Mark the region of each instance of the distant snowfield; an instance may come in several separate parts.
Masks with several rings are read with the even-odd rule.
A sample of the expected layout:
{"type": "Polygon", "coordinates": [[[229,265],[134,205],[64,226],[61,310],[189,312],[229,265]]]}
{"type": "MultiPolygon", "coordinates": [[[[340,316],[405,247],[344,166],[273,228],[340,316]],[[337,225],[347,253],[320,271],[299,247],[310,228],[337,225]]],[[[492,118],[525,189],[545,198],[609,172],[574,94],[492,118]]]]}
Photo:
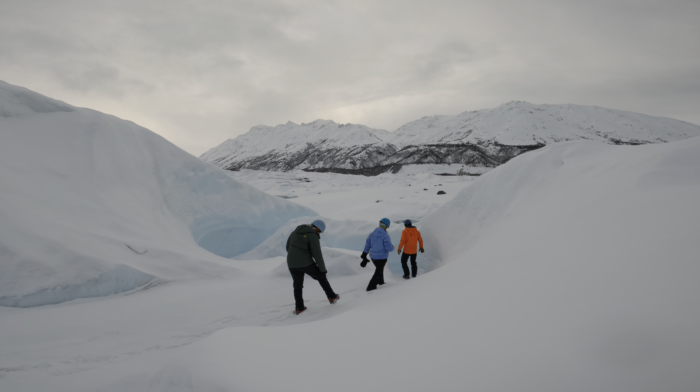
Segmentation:
{"type": "MultiPolygon", "coordinates": [[[[409,218],[420,227],[422,219],[456,196],[459,191],[475,181],[475,177],[465,176],[437,176],[429,173],[407,174],[393,174],[385,173],[375,177],[353,176],[339,174],[306,172],[302,171],[280,172],[243,170],[227,173],[234,179],[248,183],[268,193],[286,198],[316,211],[328,225],[327,233],[322,236],[322,245],[359,251],[363,248],[365,239],[384,216],[394,223],[388,231],[394,243],[399,244],[404,221],[409,218]],[[446,194],[437,195],[440,190],[446,194]]],[[[253,259],[286,255],[284,248],[289,233],[305,220],[301,218],[291,221],[256,248],[235,258],[253,259]]],[[[387,267],[394,273],[402,275],[399,256],[391,253],[387,267]]],[[[430,252],[421,255],[424,260],[419,269],[424,272],[434,267],[430,252]]]]}
{"type": "Polygon", "coordinates": [[[11,115],[0,119],[0,250],[0,290],[19,290],[69,275],[73,282],[84,265],[106,271],[123,265],[157,278],[126,292],[28,308],[0,306],[0,390],[17,391],[550,391],[696,392],[700,383],[700,312],[696,301],[700,296],[700,241],[700,138],[660,145],[613,146],[591,142],[566,142],[525,154],[477,178],[409,172],[371,177],[299,172],[224,172],[186,156],[166,142],[135,126],[128,132],[116,121],[102,126],[103,117],[84,113],[84,127],[58,127],[56,118],[72,112],[34,114],[30,123],[22,106],[5,105],[11,115]],[[311,220],[310,211],[319,214],[329,225],[322,238],[331,284],[342,298],[331,306],[316,282],[307,278],[304,291],[308,311],[293,316],[292,282],[286,270],[283,246],[292,227],[311,220]],[[417,279],[401,280],[395,252],[390,259],[386,285],[371,293],[364,291],[373,269],[358,267],[363,239],[382,217],[389,217],[392,241],[397,244],[403,218],[413,219],[425,238],[426,253],[418,256],[421,271],[417,279]],[[214,233],[208,246],[228,244],[226,220],[269,223],[265,229],[235,246],[233,260],[217,256],[198,247],[197,233],[214,233]],[[19,251],[43,261],[39,270],[13,256],[19,251]],[[122,139],[140,142],[147,154],[119,148],[122,139]],[[77,252],[93,256],[83,264],[66,261],[77,252]],[[38,128],[72,132],[64,139],[38,128]],[[159,162],[156,180],[145,156],[159,162]],[[26,151],[38,151],[32,161],[26,151]]]}

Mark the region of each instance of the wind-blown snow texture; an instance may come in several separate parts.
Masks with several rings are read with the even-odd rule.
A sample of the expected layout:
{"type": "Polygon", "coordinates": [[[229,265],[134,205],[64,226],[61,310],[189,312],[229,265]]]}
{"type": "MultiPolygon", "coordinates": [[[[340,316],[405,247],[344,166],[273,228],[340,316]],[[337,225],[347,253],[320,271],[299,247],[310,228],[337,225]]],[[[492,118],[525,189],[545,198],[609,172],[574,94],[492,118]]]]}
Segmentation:
{"type": "Polygon", "coordinates": [[[452,116],[448,115],[427,117],[408,123],[391,133],[351,124],[339,125],[331,121],[319,120],[309,124],[296,125],[292,122],[274,127],[258,126],[251,129],[248,133],[227,141],[203,154],[201,158],[228,170],[251,169],[283,171],[297,169],[375,175],[388,170],[398,171],[404,164],[463,164],[476,168],[494,168],[521,154],[552,143],[576,140],[593,140],[611,144],[647,144],[681,140],[700,135],[700,126],[671,119],[597,107],[574,105],[536,105],[525,102],[511,102],[492,109],[468,112],[452,116]]]}
{"type": "Polygon", "coordinates": [[[157,135],[130,122],[94,111],[75,107],[0,81],[0,305],[25,307],[56,303],[83,297],[103,296],[136,288],[150,282],[216,274],[223,269],[215,255],[203,249],[228,257],[250,250],[294,217],[316,215],[312,210],[266,194],[230,178],[222,171],[186,153],[157,135]]]}
{"type": "Polygon", "coordinates": [[[407,283],[338,307],[333,318],[280,328],[246,327],[225,329],[193,345],[152,378],[151,385],[190,385],[192,391],[230,390],[267,391],[293,388],[308,391],[400,390],[405,391],[447,390],[502,391],[696,391],[700,381],[697,370],[700,363],[700,314],[697,310],[700,243],[695,239],[700,229],[700,137],[683,142],[644,146],[609,146],[593,142],[560,143],[522,156],[486,174],[421,223],[426,245],[439,250],[438,262],[444,266],[407,283]],[[308,370],[311,363],[314,377],[296,377],[308,370]]]}

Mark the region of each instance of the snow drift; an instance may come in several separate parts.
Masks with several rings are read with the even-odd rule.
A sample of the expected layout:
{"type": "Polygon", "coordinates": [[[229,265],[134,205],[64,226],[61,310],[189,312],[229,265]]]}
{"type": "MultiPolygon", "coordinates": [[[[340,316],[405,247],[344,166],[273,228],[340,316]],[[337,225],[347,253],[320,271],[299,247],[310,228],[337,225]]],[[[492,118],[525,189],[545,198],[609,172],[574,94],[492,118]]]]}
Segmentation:
{"type": "Polygon", "coordinates": [[[335,305],[327,319],[304,324],[304,316],[293,319],[301,323],[280,328],[251,327],[227,328],[193,345],[153,378],[151,385],[175,385],[184,379],[192,391],[228,390],[265,391],[289,389],[291,379],[295,389],[311,391],[405,390],[542,391],[664,391],[695,392],[700,382],[697,370],[700,363],[700,313],[697,309],[700,243],[696,238],[700,228],[700,137],[688,141],[646,146],[612,146],[591,142],[572,142],[555,145],[521,156],[483,176],[435,213],[421,221],[427,248],[439,248],[442,267],[409,282],[374,292],[353,302],[335,305]],[[313,377],[298,377],[307,373],[312,363],[313,377]]]}
{"type": "Polygon", "coordinates": [[[152,281],[219,274],[223,269],[216,254],[228,257],[251,250],[291,218],[315,215],[311,210],[269,195],[231,179],[221,170],[186,153],[159,136],[133,123],[94,111],[75,107],[0,81],[0,305],[25,307],[56,303],[82,297],[102,296],[133,289],[152,281]]]}

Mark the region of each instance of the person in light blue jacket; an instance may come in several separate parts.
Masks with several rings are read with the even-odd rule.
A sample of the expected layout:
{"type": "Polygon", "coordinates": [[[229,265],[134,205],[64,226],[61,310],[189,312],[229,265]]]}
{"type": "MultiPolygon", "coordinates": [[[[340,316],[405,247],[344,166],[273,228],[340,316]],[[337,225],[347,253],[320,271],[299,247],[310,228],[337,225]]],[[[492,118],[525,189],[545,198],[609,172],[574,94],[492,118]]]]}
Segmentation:
{"type": "Polygon", "coordinates": [[[389,219],[384,218],[379,221],[379,227],[374,230],[367,238],[364,250],[361,256],[362,260],[361,265],[364,269],[368,263],[367,255],[368,253],[372,261],[376,268],[374,275],[372,277],[366,290],[371,291],[376,289],[378,285],[384,285],[383,271],[388,259],[389,253],[393,251],[394,247],[386,230],[390,225],[389,219]]]}

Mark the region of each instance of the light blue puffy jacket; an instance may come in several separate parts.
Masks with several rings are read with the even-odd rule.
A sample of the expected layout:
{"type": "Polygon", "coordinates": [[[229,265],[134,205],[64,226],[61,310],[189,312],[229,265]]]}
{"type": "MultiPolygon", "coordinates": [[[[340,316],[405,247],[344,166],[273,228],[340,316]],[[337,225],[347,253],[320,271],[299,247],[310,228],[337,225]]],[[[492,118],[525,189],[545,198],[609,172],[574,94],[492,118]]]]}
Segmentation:
{"type": "Polygon", "coordinates": [[[369,235],[366,241],[364,252],[369,254],[371,259],[378,260],[383,260],[388,258],[389,252],[393,251],[394,247],[388,234],[384,229],[378,227],[369,235]]]}

